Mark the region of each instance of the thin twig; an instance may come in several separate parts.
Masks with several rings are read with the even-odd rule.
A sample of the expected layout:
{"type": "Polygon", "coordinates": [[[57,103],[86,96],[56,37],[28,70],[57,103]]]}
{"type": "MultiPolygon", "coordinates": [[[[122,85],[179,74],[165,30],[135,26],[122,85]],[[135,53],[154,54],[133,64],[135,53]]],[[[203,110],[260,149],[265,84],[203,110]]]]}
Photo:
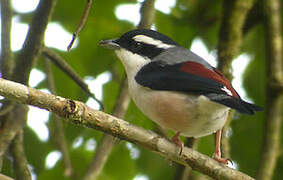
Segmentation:
{"type": "MultiPolygon", "coordinates": [[[[87,180],[92,180],[97,179],[97,178],[102,170],[115,144],[119,141],[118,138],[114,137],[113,136],[108,134],[104,134],[104,136],[101,141],[95,153],[95,155],[92,161],[89,166],[86,174],[84,178],[82,179],[87,180]]],[[[119,118],[123,118],[128,108],[129,102],[130,102],[130,98],[128,92],[127,80],[125,77],[122,81],[118,98],[115,104],[112,115],[119,118]]]]}
{"type": "Polygon", "coordinates": [[[153,22],[155,15],[155,0],[147,0],[145,1],[144,1],[142,5],[140,10],[141,18],[140,22],[138,26],[139,29],[149,29],[151,26],[153,22]]]}
{"type": "Polygon", "coordinates": [[[27,160],[24,152],[23,143],[23,133],[24,132],[20,131],[15,138],[12,143],[10,148],[11,148],[12,155],[13,159],[13,165],[15,173],[16,179],[27,180],[31,180],[31,174],[29,169],[28,166],[27,160]]]}
{"type": "Polygon", "coordinates": [[[8,113],[12,110],[13,110],[14,104],[14,103],[9,102],[5,101],[3,105],[2,103],[2,106],[0,110],[0,116],[2,116],[8,113]]]}
{"type": "Polygon", "coordinates": [[[6,120],[4,124],[2,126],[0,133],[0,157],[2,157],[7,150],[10,144],[17,134],[24,126],[26,122],[26,117],[28,116],[24,115],[28,112],[28,110],[27,106],[20,104],[15,104],[14,108],[11,112],[13,113],[8,113],[3,116],[0,117],[0,120],[6,120]]]}
{"type": "Polygon", "coordinates": [[[216,179],[243,180],[251,180],[254,179],[245,174],[230,168],[229,168],[222,164],[205,155],[186,147],[184,147],[181,156],[179,153],[179,147],[174,143],[164,138],[153,132],[131,124],[128,122],[105,113],[104,112],[92,109],[83,103],[79,101],[72,100],[42,92],[19,83],[13,82],[8,80],[0,79],[0,95],[1,95],[15,102],[32,105],[49,111],[55,113],[59,116],[65,118],[67,122],[103,131],[117,137],[144,147],[178,163],[191,166],[193,169],[205,174],[216,179]]]}
{"type": "Polygon", "coordinates": [[[117,138],[113,137],[113,136],[105,133],[98,147],[95,152],[95,155],[91,162],[83,179],[84,180],[95,180],[100,174],[108,158],[112,151],[114,145],[118,142],[117,138]]]}
{"type": "Polygon", "coordinates": [[[282,41],[281,20],[280,10],[281,0],[263,0],[264,24],[265,35],[266,55],[266,74],[267,78],[266,89],[266,115],[264,124],[263,139],[262,149],[260,162],[259,167],[257,173],[257,179],[262,180],[267,180],[272,179],[273,174],[275,169],[277,160],[280,150],[280,140],[282,117],[282,100],[283,92],[278,87],[282,87],[283,81],[283,71],[282,67],[283,63],[282,41]]]}
{"type": "Polygon", "coordinates": [[[96,101],[100,106],[100,110],[104,110],[104,108],[103,104],[100,100],[96,98],[95,94],[94,94],[89,90],[88,86],[83,80],[73,69],[63,58],[54,51],[48,48],[44,47],[42,51],[43,55],[49,59],[54,63],[55,63],[58,68],[59,68],[69,76],[85,93],[96,101]]]}
{"type": "MultiPolygon", "coordinates": [[[[64,175],[67,177],[73,177],[75,180],[75,173],[74,173],[72,165],[71,160],[68,149],[67,144],[64,133],[63,124],[61,119],[56,115],[54,115],[53,118],[55,126],[54,131],[51,135],[56,143],[56,144],[58,148],[61,152],[62,154],[63,160],[65,167],[64,175]]],[[[49,60],[45,59],[44,62],[44,66],[47,79],[47,86],[52,94],[56,95],[55,91],[56,92],[54,80],[53,75],[51,69],[51,65],[49,60]]]]}
{"type": "Polygon", "coordinates": [[[87,3],[83,13],[83,15],[80,20],[79,24],[76,29],[74,33],[73,34],[72,40],[71,41],[67,48],[68,53],[69,52],[76,38],[84,26],[88,16],[92,2],[92,0],[87,0],[87,3]]]}

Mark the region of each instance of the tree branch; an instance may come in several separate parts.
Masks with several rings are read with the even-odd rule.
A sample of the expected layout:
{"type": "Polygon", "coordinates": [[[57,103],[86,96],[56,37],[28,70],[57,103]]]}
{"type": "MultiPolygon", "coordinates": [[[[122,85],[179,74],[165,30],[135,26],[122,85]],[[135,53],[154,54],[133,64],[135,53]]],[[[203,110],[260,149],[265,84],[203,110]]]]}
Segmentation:
{"type": "Polygon", "coordinates": [[[282,96],[283,91],[280,90],[280,86],[282,87],[283,82],[282,57],[282,38],[281,31],[280,8],[280,0],[264,0],[263,4],[265,37],[266,51],[266,71],[267,75],[266,94],[266,116],[264,125],[263,140],[261,158],[257,174],[257,179],[261,180],[265,180],[272,179],[273,174],[276,164],[277,159],[279,154],[280,140],[280,133],[282,117],[282,96]]]}
{"type": "MultiPolygon", "coordinates": [[[[86,174],[84,178],[84,180],[90,180],[97,179],[97,178],[101,172],[114,146],[119,140],[111,135],[105,133],[95,153],[95,155],[92,161],[89,166],[86,174]]],[[[123,118],[128,108],[128,106],[130,102],[130,98],[128,92],[127,80],[125,77],[122,81],[118,98],[117,100],[112,114],[116,117],[121,118],[123,118]]]]}
{"type": "MultiPolygon", "coordinates": [[[[230,70],[231,68],[231,64],[233,60],[238,54],[240,46],[242,39],[242,31],[245,21],[247,15],[253,4],[253,0],[233,0],[229,1],[223,1],[223,10],[224,10],[222,18],[222,22],[219,34],[218,49],[217,54],[218,52],[218,69],[231,81],[233,77],[230,70]]],[[[221,142],[223,157],[230,157],[230,148],[229,141],[226,135],[230,125],[233,115],[236,111],[230,111],[229,115],[225,124],[222,130],[224,135],[221,142]]]]}
{"type": "Polygon", "coordinates": [[[2,73],[2,77],[9,79],[11,75],[13,68],[14,62],[13,64],[11,49],[11,40],[10,36],[11,32],[12,14],[11,6],[11,2],[6,0],[1,0],[1,48],[0,67],[0,72],[2,73]]]}
{"type": "Polygon", "coordinates": [[[179,156],[179,150],[178,146],[153,132],[133,125],[123,120],[97,110],[92,109],[81,102],[72,100],[65,99],[61,97],[45,93],[18,83],[2,79],[0,79],[0,95],[19,103],[27,104],[42,108],[55,113],[59,116],[65,118],[67,122],[76,124],[91,128],[100,130],[120,138],[142,146],[167,158],[182,164],[191,166],[195,170],[199,171],[207,175],[216,179],[227,179],[231,180],[235,179],[254,179],[247,175],[232,169],[228,168],[209,157],[186,147],[183,149],[183,153],[179,156]]]}
{"type": "Polygon", "coordinates": [[[0,174],[0,179],[3,180],[14,180],[14,179],[3,174],[0,174]]]}
{"type": "Polygon", "coordinates": [[[149,29],[151,26],[152,25],[155,13],[155,8],[154,3],[155,5],[155,0],[147,0],[145,1],[144,1],[141,7],[140,11],[141,15],[141,19],[139,24],[138,27],[140,29],[149,29]]]}
{"type": "MultiPolygon", "coordinates": [[[[41,47],[45,29],[50,18],[56,2],[56,0],[41,0],[34,15],[29,27],[29,31],[25,41],[22,49],[17,58],[17,63],[14,69],[11,79],[17,82],[20,82],[27,85],[29,75],[32,68],[36,60],[39,53],[40,47],[41,47]]],[[[0,139],[0,158],[4,154],[12,140],[13,140],[18,131],[22,129],[26,122],[26,118],[27,108],[22,105],[16,105],[13,110],[13,113],[9,113],[2,117],[5,121],[4,127],[2,129],[0,139]]]]}
{"type": "Polygon", "coordinates": [[[4,101],[4,103],[2,103],[2,107],[0,109],[0,116],[2,116],[8,113],[13,109],[14,105],[14,104],[8,101],[4,101]]]}
{"type": "Polygon", "coordinates": [[[34,15],[31,23],[29,27],[28,35],[27,36],[22,49],[20,53],[17,58],[17,62],[13,75],[13,80],[20,83],[27,84],[30,72],[35,63],[40,52],[40,49],[42,45],[45,30],[50,19],[54,8],[56,3],[56,0],[41,0],[34,15]]]}
{"type": "Polygon", "coordinates": [[[24,127],[26,120],[26,114],[28,110],[29,109],[25,106],[20,104],[16,104],[11,112],[6,114],[1,118],[5,120],[5,121],[3,126],[0,132],[0,156],[1,158],[8,148],[10,144],[18,132],[24,127]]]}
{"type": "Polygon", "coordinates": [[[95,94],[94,94],[89,90],[88,86],[83,80],[73,69],[65,60],[54,51],[48,48],[44,47],[42,51],[42,54],[47,58],[52,61],[55,65],[68,75],[86,94],[91,97],[100,105],[100,109],[102,110],[104,109],[103,104],[101,101],[96,98],[95,94]]]}
{"type": "Polygon", "coordinates": [[[67,48],[67,51],[71,51],[69,50],[71,49],[74,42],[76,38],[84,26],[86,21],[91,7],[92,1],[93,0],[87,0],[87,3],[84,10],[83,15],[80,20],[80,21],[74,33],[73,32],[73,36],[72,39],[67,48]]]}
{"type": "Polygon", "coordinates": [[[223,72],[223,73],[230,81],[232,78],[230,71],[232,61],[238,53],[239,49],[242,39],[242,31],[246,16],[253,4],[253,0],[231,0],[229,1],[224,1],[223,8],[224,11],[223,14],[222,22],[219,34],[218,51],[218,69],[223,72]]]}
{"type": "MultiPolygon", "coordinates": [[[[51,135],[53,138],[55,142],[55,143],[62,154],[63,160],[65,167],[64,175],[67,177],[75,177],[75,173],[74,173],[71,161],[71,158],[70,158],[66,140],[65,137],[62,120],[55,115],[53,117],[55,128],[54,126],[54,131],[51,131],[51,135]]],[[[50,91],[52,94],[56,94],[54,79],[52,74],[50,62],[49,60],[45,59],[44,62],[44,67],[47,79],[47,86],[50,91]]]]}
{"type": "MultiPolygon", "coordinates": [[[[12,16],[11,1],[3,0],[1,0],[1,40],[0,71],[0,78],[1,76],[7,79],[10,79],[12,73],[13,67],[13,62],[11,48],[11,30],[12,16]]],[[[1,103],[0,114],[0,127],[3,128],[9,116],[5,116],[14,108],[14,104],[9,101],[4,101],[4,103],[1,103]]],[[[2,167],[2,160],[1,151],[0,154],[0,170],[2,167]]],[[[0,146],[1,148],[1,143],[0,146]]]]}
{"type": "Polygon", "coordinates": [[[118,141],[118,139],[108,134],[104,134],[104,135],[97,149],[96,149],[94,157],[91,162],[83,179],[84,180],[95,180],[100,174],[104,166],[107,161],[109,156],[111,153],[114,146],[118,141]]]}
{"type": "Polygon", "coordinates": [[[255,1],[254,5],[252,7],[248,13],[246,19],[242,29],[243,29],[243,35],[245,35],[254,27],[259,24],[263,23],[263,5],[262,1],[255,1]]]}
{"type": "MultiPolygon", "coordinates": [[[[189,180],[193,179],[192,174],[192,170],[189,166],[179,165],[178,167],[177,165],[177,170],[175,180],[189,180]]],[[[194,150],[196,150],[198,146],[198,140],[200,139],[196,139],[192,137],[188,138],[186,138],[186,143],[184,144],[185,146],[190,148],[194,150]]]]}
{"type": "Polygon", "coordinates": [[[21,132],[17,134],[17,135],[14,139],[11,145],[11,149],[13,160],[13,165],[16,179],[27,180],[31,180],[31,175],[28,166],[26,158],[24,151],[23,144],[23,133],[21,132]]]}

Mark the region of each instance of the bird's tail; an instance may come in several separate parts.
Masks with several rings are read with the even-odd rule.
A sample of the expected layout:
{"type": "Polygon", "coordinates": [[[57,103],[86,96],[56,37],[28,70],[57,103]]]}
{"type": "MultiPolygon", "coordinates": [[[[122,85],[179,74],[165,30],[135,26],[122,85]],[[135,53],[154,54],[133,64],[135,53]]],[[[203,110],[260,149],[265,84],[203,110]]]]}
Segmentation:
{"type": "Polygon", "coordinates": [[[251,103],[243,101],[244,100],[240,100],[240,103],[244,106],[245,110],[245,111],[241,113],[250,114],[254,114],[256,110],[257,111],[261,111],[264,109],[260,107],[251,103]]]}
{"type": "Polygon", "coordinates": [[[229,96],[222,94],[221,95],[212,93],[206,95],[209,99],[213,101],[224,105],[236,110],[241,113],[246,114],[250,114],[250,115],[255,113],[255,111],[261,111],[264,109],[251,103],[245,101],[241,99],[232,97],[233,96],[229,96]]]}

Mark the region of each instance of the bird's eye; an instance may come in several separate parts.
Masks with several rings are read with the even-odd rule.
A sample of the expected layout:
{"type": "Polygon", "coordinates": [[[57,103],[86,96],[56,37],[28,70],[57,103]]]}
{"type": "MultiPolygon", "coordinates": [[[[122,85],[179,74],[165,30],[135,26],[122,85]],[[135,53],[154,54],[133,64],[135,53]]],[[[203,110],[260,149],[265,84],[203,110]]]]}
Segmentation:
{"type": "Polygon", "coordinates": [[[139,42],[133,42],[132,46],[131,44],[131,49],[133,52],[137,52],[138,51],[142,48],[142,44],[139,42]]]}

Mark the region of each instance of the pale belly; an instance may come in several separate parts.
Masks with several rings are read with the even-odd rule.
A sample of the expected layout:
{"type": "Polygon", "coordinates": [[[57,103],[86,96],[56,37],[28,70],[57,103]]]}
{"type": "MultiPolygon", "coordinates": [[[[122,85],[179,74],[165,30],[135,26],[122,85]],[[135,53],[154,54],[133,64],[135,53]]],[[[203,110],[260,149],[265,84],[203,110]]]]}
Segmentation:
{"type": "Polygon", "coordinates": [[[151,119],[162,127],[170,129],[179,132],[183,135],[189,137],[199,137],[208,135],[213,133],[223,127],[228,115],[229,108],[220,104],[212,102],[204,96],[199,96],[191,95],[170,91],[156,91],[150,90],[139,85],[135,83],[129,87],[130,93],[134,101],[141,111],[151,119]]]}

